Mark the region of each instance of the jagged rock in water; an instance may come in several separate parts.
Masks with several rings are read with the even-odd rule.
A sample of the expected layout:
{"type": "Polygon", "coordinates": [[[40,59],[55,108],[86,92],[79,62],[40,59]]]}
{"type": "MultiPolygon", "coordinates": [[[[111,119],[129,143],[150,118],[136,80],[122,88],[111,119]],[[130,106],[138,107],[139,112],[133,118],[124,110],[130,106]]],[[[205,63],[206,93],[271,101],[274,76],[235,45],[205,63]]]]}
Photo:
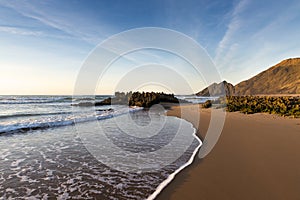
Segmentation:
{"type": "Polygon", "coordinates": [[[153,92],[141,92],[143,93],[137,92],[131,92],[124,94],[126,93],[120,92],[116,92],[114,98],[108,98],[102,101],[95,104],[95,106],[110,105],[115,105],[113,104],[121,105],[136,106],[148,108],[155,104],[162,103],[160,102],[177,103],[187,103],[187,101],[181,100],[180,100],[174,96],[174,94],[157,93],[153,92]]]}

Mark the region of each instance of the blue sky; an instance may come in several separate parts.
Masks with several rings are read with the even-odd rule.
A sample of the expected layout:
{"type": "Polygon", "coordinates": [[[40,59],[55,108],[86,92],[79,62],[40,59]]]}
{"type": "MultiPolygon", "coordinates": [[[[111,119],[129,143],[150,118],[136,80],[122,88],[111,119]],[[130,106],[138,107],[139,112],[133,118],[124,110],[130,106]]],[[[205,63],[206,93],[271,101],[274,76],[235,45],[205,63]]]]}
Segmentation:
{"type": "MultiPolygon", "coordinates": [[[[127,1],[55,0],[42,1],[34,0],[28,1],[0,0],[0,94],[72,94],[75,80],[83,62],[88,55],[101,41],[114,34],[134,28],[147,27],[162,27],[182,32],[195,40],[204,47],[216,66],[222,78],[234,84],[251,77],[284,59],[292,57],[300,57],[300,1],[296,0],[286,1],[270,1],[246,0],[220,1],[204,0],[184,1],[158,0],[149,1],[143,0],[135,1],[131,0],[127,1]]],[[[199,90],[206,85],[195,77],[190,77],[190,82],[193,92],[199,90]]],[[[98,93],[112,93],[116,89],[116,85],[110,85],[98,91],[98,93]]],[[[185,93],[184,89],[178,86],[176,93],[185,93]]]]}

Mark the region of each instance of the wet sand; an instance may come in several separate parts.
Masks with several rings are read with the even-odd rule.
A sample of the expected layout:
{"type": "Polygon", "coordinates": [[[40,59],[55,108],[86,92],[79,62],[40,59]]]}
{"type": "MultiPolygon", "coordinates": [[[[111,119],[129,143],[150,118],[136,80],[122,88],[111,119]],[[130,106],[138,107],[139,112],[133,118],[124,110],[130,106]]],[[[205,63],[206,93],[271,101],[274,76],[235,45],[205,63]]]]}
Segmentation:
{"type": "MultiPolygon", "coordinates": [[[[212,200],[217,199],[227,200],[254,199],[258,200],[263,199],[300,199],[300,119],[293,119],[267,114],[260,114],[247,115],[235,112],[226,114],[226,119],[222,133],[214,149],[203,159],[196,157],[193,163],[178,174],[175,178],[160,194],[156,199],[163,200],[169,199],[176,200],[183,199],[212,200]]],[[[182,105],[172,107],[168,114],[174,116],[180,116],[183,109],[187,110],[192,114],[182,117],[194,124],[198,129],[198,136],[202,139],[204,138],[210,121],[210,109],[198,109],[198,105],[182,105]],[[196,115],[200,116],[200,123],[197,119],[196,115]]]]}

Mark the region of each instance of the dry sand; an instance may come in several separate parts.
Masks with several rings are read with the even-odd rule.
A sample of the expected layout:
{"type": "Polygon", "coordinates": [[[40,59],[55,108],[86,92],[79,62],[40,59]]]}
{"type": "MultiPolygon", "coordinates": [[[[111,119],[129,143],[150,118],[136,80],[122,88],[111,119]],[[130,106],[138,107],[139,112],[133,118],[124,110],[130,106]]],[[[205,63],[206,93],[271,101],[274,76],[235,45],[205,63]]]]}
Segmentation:
{"type": "MultiPolygon", "coordinates": [[[[196,157],[192,165],[186,168],[176,176],[174,180],[167,186],[157,198],[162,200],[171,199],[177,200],[181,199],[214,200],[243,200],[290,199],[300,199],[300,119],[291,119],[269,114],[259,114],[247,115],[235,112],[236,113],[227,113],[224,127],[221,135],[214,149],[203,160],[196,157]]],[[[205,136],[210,119],[210,109],[198,109],[198,105],[184,105],[180,106],[174,106],[167,114],[180,117],[182,109],[188,110],[192,114],[184,117],[185,119],[193,123],[195,127],[198,127],[198,121],[192,116],[200,114],[200,122],[198,130],[198,134],[201,139],[205,136]]]]}

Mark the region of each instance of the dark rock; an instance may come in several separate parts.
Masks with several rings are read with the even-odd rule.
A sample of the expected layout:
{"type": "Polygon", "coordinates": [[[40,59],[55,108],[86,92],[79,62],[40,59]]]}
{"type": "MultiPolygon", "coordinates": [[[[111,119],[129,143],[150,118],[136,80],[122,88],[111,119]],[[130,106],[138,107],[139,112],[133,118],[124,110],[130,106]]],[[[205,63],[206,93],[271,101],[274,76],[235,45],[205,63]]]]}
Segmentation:
{"type": "Polygon", "coordinates": [[[96,105],[92,102],[79,102],[81,103],[71,104],[71,106],[78,106],[85,107],[92,106],[96,105]]]}
{"type": "Polygon", "coordinates": [[[147,108],[151,107],[152,105],[164,102],[173,103],[187,103],[187,101],[177,99],[173,94],[158,93],[152,92],[131,92],[124,94],[126,93],[120,92],[116,92],[114,98],[109,98],[95,104],[95,106],[109,105],[113,105],[115,104],[120,105],[137,106],[147,108]]]}
{"type": "Polygon", "coordinates": [[[96,111],[106,112],[109,111],[114,111],[114,109],[110,108],[108,109],[97,109],[96,111]]]}
{"type": "Polygon", "coordinates": [[[202,108],[208,108],[212,107],[212,101],[211,100],[207,100],[206,102],[202,104],[202,108]]]}
{"type": "Polygon", "coordinates": [[[111,99],[113,98],[108,97],[110,98],[104,99],[104,100],[100,102],[97,102],[93,105],[97,106],[110,105],[111,105],[111,99]]]}

